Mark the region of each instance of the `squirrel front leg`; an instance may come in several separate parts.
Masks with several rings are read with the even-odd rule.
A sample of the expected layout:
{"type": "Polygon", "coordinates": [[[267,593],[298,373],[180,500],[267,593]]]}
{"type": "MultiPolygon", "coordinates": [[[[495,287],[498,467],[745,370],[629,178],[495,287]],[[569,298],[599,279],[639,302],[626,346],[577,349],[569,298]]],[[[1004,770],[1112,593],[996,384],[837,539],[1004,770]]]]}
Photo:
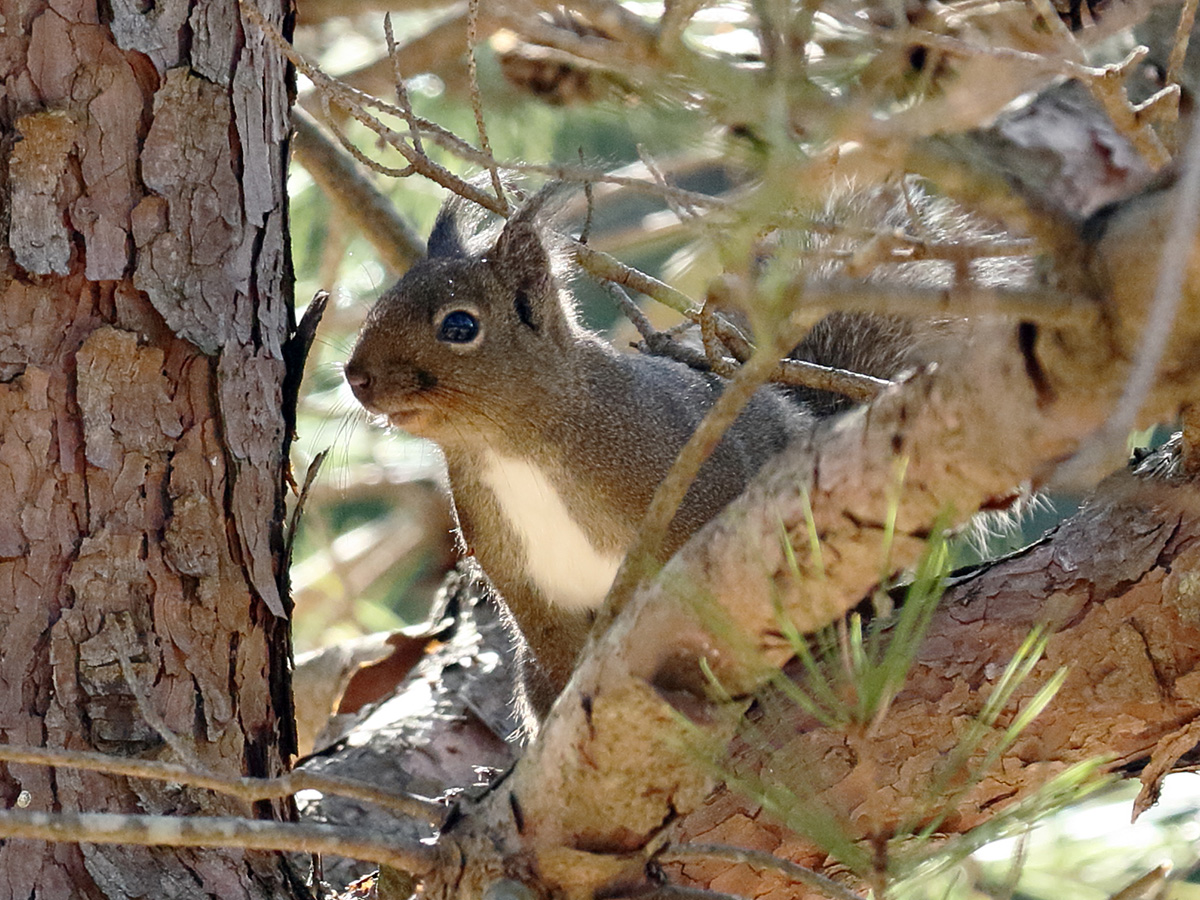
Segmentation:
{"type": "Polygon", "coordinates": [[[548,714],[554,701],[566,686],[575,668],[579,651],[585,643],[593,620],[593,614],[550,606],[532,593],[510,589],[504,596],[506,609],[520,635],[524,638],[525,646],[518,645],[518,662],[521,671],[518,680],[518,706],[526,704],[539,722],[548,714]]]}

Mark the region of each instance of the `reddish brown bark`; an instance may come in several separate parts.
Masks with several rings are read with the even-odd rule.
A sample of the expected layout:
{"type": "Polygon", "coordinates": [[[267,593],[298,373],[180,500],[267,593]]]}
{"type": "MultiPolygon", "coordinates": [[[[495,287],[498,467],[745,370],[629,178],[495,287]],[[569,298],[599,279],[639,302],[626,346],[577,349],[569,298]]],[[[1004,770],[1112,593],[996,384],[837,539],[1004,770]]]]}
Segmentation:
{"type": "MultiPolygon", "coordinates": [[[[4,4],[0,52],[7,230],[0,267],[0,741],[171,758],[162,730],[193,760],[216,772],[270,774],[280,771],[292,750],[281,514],[288,429],[281,411],[285,343],[292,327],[284,175],[289,97],[283,62],[256,32],[245,30],[234,2],[157,4],[145,14],[113,6],[102,21],[95,3],[4,4]]],[[[265,854],[9,843],[0,846],[0,897],[203,896],[244,897],[281,893],[281,861],[265,854]]],[[[30,809],[175,812],[238,811],[203,794],[86,773],[0,766],[0,800],[11,806],[24,793],[30,809]]],[[[282,22],[284,3],[267,14],[282,22]]]]}
{"type": "MultiPolygon", "coordinates": [[[[929,821],[938,798],[930,792],[1017,649],[1036,624],[1052,632],[1046,651],[964,769],[983,773],[977,784],[957,795],[940,830],[947,835],[962,834],[1035,791],[1071,765],[1091,759],[1107,758],[1106,770],[1126,775],[1142,773],[1144,787],[1139,809],[1153,801],[1162,775],[1181,762],[1194,761],[1200,700],[1200,619],[1196,615],[1195,580],[1200,561],[1200,499],[1193,485],[1172,485],[1119,473],[1108,480],[1084,509],[1046,540],[962,582],[946,593],[903,691],[877,726],[857,735],[824,728],[792,704],[779,698],[764,702],[751,718],[757,724],[735,746],[733,768],[789,785],[798,796],[823,802],[850,835],[866,841],[891,838],[899,821],[929,821]],[[1016,715],[1060,667],[1067,667],[1067,678],[1049,706],[993,764],[981,771],[984,758],[1016,715]]],[[[721,789],[672,830],[675,841],[731,844],[770,851],[819,871],[844,872],[818,845],[785,829],[745,798],[721,789]]],[[[761,896],[795,896],[796,885],[737,865],[689,863],[684,867],[689,878],[717,890],[761,896]]],[[[949,789],[964,783],[962,775],[947,782],[949,789]]]]}

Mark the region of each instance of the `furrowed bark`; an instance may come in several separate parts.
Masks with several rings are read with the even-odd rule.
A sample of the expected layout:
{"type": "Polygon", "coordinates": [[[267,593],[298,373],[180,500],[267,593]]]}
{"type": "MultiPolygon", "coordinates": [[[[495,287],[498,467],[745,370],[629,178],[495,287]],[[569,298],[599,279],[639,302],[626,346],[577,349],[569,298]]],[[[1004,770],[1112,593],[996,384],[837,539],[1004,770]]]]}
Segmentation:
{"type": "MultiPolygon", "coordinates": [[[[104,13],[87,3],[34,4],[9,12],[0,40],[5,92],[1,103],[6,238],[0,264],[0,481],[0,741],[133,755],[161,755],[224,774],[277,775],[293,752],[282,530],[288,425],[283,418],[284,345],[293,327],[284,184],[289,94],[285,63],[255,32],[244,31],[236,2],[157,4],[145,14],[123,4],[104,13]]],[[[258,853],[63,845],[8,841],[0,845],[0,897],[202,896],[247,897],[286,892],[289,876],[281,857],[258,853]]],[[[13,765],[0,767],[0,799],[37,811],[251,813],[250,809],[194,791],[75,771],[13,765]]],[[[256,814],[287,817],[289,807],[260,804],[256,814]]],[[[283,23],[286,3],[268,14],[283,23]]]]}

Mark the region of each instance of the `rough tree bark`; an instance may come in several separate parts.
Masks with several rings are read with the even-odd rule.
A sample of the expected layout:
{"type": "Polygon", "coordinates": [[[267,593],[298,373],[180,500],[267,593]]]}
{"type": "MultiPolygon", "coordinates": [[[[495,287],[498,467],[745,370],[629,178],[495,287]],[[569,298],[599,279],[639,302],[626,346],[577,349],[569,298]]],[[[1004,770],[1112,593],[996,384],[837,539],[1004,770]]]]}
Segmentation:
{"type": "MultiPolygon", "coordinates": [[[[237,2],[78,3],[3,3],[0,33],[3,218],[0,278],[0,741],[180,760],[220,773],[271,775],[286,767],[293,746],[283,520],[288,423],[283,412],[288,340],[293,328],[285,182],[289,96],[286,63],[256,32],[243,29],[237,2]]],[[[0,897],[285,896],[291,875],[283,858],[272,854],[44,844],[10,840],[0,845],[0,897]]],[[[287,807],[239,808],[201,792],[75,771],[0,765],[0,803],[37,810],[288,815],[287,807]]],[[[263,3],[264,13],[287,31],[291,4],[263,3]]]]}

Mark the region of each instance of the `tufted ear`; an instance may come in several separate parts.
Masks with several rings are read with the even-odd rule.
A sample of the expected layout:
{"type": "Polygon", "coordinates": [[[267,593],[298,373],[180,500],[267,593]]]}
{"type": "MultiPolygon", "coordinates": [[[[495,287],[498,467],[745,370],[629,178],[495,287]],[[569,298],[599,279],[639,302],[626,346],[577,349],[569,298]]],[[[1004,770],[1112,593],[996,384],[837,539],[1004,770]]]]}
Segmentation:
{"type": "Polygon", "coordinates": [[[443,204],[440,210],[427,242],[427,255],[431,258],[461,258],[467,256],[460,218],[462,206],[455,197],[443,204]]]}

